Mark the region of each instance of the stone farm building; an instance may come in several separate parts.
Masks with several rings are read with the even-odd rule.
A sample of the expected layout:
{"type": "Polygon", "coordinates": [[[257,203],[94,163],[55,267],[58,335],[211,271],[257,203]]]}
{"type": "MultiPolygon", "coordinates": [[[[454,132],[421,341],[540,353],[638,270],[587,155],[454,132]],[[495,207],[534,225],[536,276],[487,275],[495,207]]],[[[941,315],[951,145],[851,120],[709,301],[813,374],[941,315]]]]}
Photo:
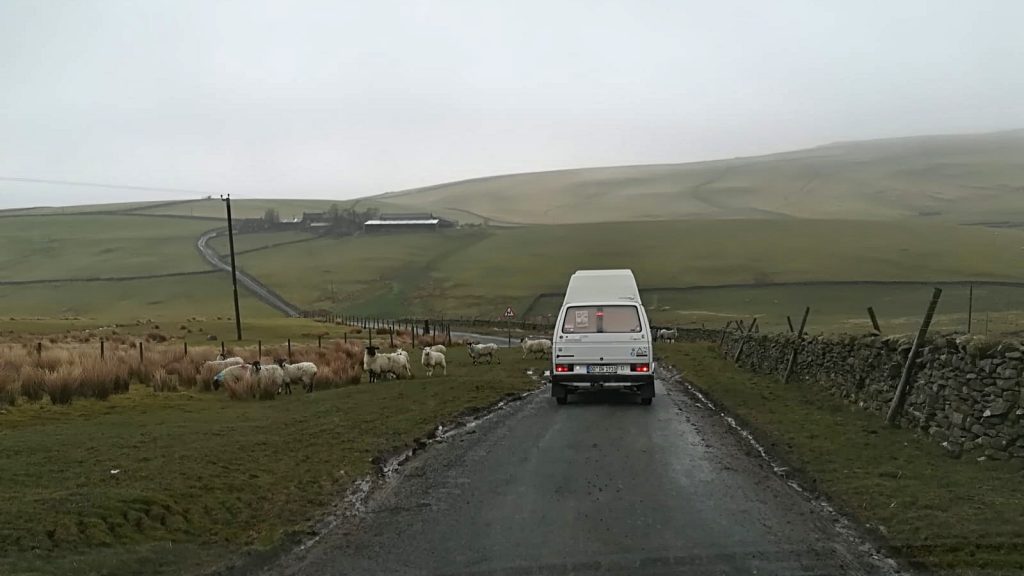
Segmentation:
{"type": "Polygon", "coordinates": [[[446,228],[453,228],[457,226],[457,222],[436,216],[431,213],[382,213],[379,217],[366,221],[363,225],[364,232],[369,233],[395,231],[417,230],[421,231],[426,230],[431,231],[446,228]]]}

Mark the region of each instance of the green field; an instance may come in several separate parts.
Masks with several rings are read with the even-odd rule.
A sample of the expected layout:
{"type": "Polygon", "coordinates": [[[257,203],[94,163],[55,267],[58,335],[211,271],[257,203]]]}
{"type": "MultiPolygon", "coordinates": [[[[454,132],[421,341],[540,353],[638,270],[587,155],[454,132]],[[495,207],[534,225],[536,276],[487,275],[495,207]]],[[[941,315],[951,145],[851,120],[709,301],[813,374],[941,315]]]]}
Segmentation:
{"type": "MultiPolygon", "coordinates": [[[[52,317],[79,317],[115,321],[132,321],[139,318],[177,320],[195,316],[215,318],[233,316],[232,293],[230,279],[226,274],[213,273],[205,275],[122,281],[50,283],[24,286],[0,286],[0,318],[52,317]]],[[[240,291],[242,318],[271,317],[280,315],[244,291],[240,291]]]]}
{"type": "Polygon", "coordinates": [[[212,227],[209,222],[176,218],[89,215],[85,216],[37,216],[0,219],[0,280],[28,280],[43,279],[128,276],[206,270],[208,266],[195,251],[196,237],[212,227]]]}
{"type": "MultiPolygon", "coordinates": [[[[438,313],[495,316],[510,304],[523,312],[538,293],[562,291],[570,273],[579,268],[628,267],[634,270],[642,289],[728,284],[757,284],[817,280],[1023,280],[1024,232],[921,223],[895,225],[887,222],[837,221],[724,220],[570,225],[322,239],[241,256],[239,263],[288,298],[306,306],[367,313],[438,313]]],[[[874,305],[893,317],[920,314],[914,297],[900,298],[898,289],[859,294],[846,310],[874,305]],[[886,309],[885,298],[896,298],[898,305],[886,309]]],[[[746,314],[757,310],[746,301],[754,289],[748,289],[738,300],[728,292],[713,302],[655,304],[689,308],[706,306],[714,312],[746,314]]],[[[776,300],[781,292],[791,293],[790,301],[815,305],[819,298],[791,288],[771,288],[766,297],[776,300]]],[[[847,293],[823,294],[829,300],[847,298],[847,293]]]]}
{"type": "Polygon", "coordinates": [[[876,534],[892,557],[915,565],[924,574],[976,575],[989,574],[1018,574],[1024,567],[1024,522],[1024,501],[1019,496],[1020,462],[948,458],[943,448],[911,430],[886,427],[881,415],[871,414],[831,396],[813,384],[781,384],[777,377],[750,374],[723,360],[713,344],[659,344],[657,352],[664,362],[680,367],[684,376],[754,433],[759,442],[787,466],[787,476],[795,477],[813,492],[825,495],[836,508],[876,534]]]}
{"type": "Polygon", "coordinates": [[[134,385],[130,393],[104,401],[78,400],[67,406],[28,402],[6,410],[0,421],[4,450],[4,471],[0,478],[0,564],[0,574],[163,574],[200,573],[249,553],[295,541],[359,479],[372,471],[371,458],[381,453],[405,447],[465,411],[485,407],[507,395],[529,391],[537,385],[522,373],[528,367],[539,368],[542,360],[522,360],[510,353],[502,365],[471,367],[466,354],[451,353],[447,377],[426,378],[417,361],[415,378],[283,396],[268,402],[230,401],[221,393],[192,392],[156,394],[146,387],[134,385]]]}
{"type": "MultiPolygon", "coordinates": [[[[652,322],[663,325],[719,328],[728,321],[741,319],[748,323],[756,315],[760,329],[770,331],[788,331],[787,315],[798,326],[805,306],[813,309],[806,328],[810,333],[829,332],[865,333],[873,329],[866,310],[869,305],[874,308],[883,333],[890,334],[910,333],[917,329],[932,292],[933,285],[928,282],[896,285],[797,285],[654,291],[644,293],[643,298],[652,322]]],[[[1024,287],[1011,287],[975,285],[972,329],[974,333],[1024,334],[1024,287]]],[[[943,295],[932,326],[939,331],[966,331],[968,321],[969,289],[966,285],[943,285],[943,295]]],[[[562,302],[562,296],[538,298],[529,315],[547,316],[557,314],[562,302]]]]}
{"type": "Polygon", "coordinates": [[[904,138],[840,143],[780,154],[697,163],[593,168],[497,176],[436,185],[374,197],[425,209],[460,208],[499,220],[528,223],[602,222],[612,220],[649,220],[741,218],[911,219],[963,222],[1024,220],[1020,213],[1024,181],[1024,130],[987,134],[904,138]]]}
{"type": "MultiPolygon", "coordinates": [[[[369,314],[398,314],[407,309],[413,309],[413,304],[430,285],[429,271],[441,260],[489,237],[488,232],[456,230],[442,233],[414,233],[342,238],[328,238],[241,255],[237,261],[242,268],[258,277],[284,296],[309,308],[356,309],[369,314]]],[[[415,308],[421,310],[433,305],[434,301],[422,301],[415,308]]]]}
{"type": "Polygon", "coordinates": [[[8,209],[0,210],[0,217],[12,215],[45,215],[70,214],[96,212],[117,212],[138,209],[155,204],[159,204],[161,202],[125,202],[121,203],[97,204],[90,204],[63,206],[46,206],[26,208],[8,209]]]}
{"type": "MultiPolygon", "coordinates": [[[[237,234],[234,239],[236,253],[258,249],[278,244],[315,238],[315,236],[303,230],[289,230],[283,231],[237,234]]],[[[212,247],[219,253],[223,255],[229,254],[229,240],[227,236],[223,235],[210,240],[208,245],[212,247]]]]}

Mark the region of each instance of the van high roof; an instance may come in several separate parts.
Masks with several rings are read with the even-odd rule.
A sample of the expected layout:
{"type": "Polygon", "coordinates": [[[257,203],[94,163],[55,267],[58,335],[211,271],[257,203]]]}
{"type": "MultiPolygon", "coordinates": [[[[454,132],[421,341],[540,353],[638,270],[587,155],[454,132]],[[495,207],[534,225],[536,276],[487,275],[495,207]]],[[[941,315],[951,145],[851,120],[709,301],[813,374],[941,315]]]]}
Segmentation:
{"type": "Polygon", "coordinates": [[[612,270],[578,270],[570,278],[565,297],[564,304],[579,303],[615,302],[617,301],[641,303],[639,291],[632,271],[627,269],[616,269],[612,270]]]}

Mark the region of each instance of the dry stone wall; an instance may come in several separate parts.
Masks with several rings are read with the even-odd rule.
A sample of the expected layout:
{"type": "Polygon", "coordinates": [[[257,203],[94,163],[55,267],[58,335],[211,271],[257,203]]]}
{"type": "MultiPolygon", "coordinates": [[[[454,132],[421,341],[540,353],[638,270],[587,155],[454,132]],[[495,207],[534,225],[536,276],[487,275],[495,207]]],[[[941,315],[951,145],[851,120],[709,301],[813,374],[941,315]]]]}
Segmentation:
{"type": "MultiPolygon", "coordinates": [[[[901,426],[916,428],[946,448],[952,456],[967,455],[995,459],[1024,458],[1024,404],[1021,397],[1024,367],[1024,346],[1018,341],[996,341],[977,336],[956,336],[938,335],[929,338],[918,357],[912,388],[901,419],[901,426]]],[[[803,339],[791,381],[791,385],[813,385],[864,409],[883,415],[892,400],[912,344],[911,336],[818,336],[803,339]]],[[[760,374],[781,374],[797,341],[791,334],[756,334],[746,337],[740,366],[760,374]]],[[[739,333],[729,333],[724,344],[724,350],[731,359],[743,339],[739,333]]],[[[722,332],[702,331],[680,339],[719,342],[722,332]]]]}

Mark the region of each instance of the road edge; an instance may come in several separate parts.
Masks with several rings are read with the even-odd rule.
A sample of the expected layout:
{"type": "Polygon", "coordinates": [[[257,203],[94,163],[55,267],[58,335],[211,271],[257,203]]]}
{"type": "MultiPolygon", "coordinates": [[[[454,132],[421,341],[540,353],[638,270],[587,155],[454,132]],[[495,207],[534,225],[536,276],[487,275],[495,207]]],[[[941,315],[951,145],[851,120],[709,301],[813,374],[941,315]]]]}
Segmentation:
{"type": "Polygon", "coordinates": [[[469,432],[482,422],[542,391],[548,385],[541,375],[528,370],[524,374],[537,385],[527,392],[506,394],[487,406],[466,410],[452,418],[436,423],[428,433],[413,440],[413,446],[394,447],[373,457],[370,462],[377,467],[373,472],[353,481],[339,498],[312,521],[313,528],[299,529],[283,535],[280,542],[266,549],[247,549],[202,573],[205,576],[243,576],[266,573],[291,555],[308,549],[330,532],[347,523],[356,523],[371,512],[373,502],[384,494],[400,477],[399,472],[419,454],[437,444],[445,445],[448,440],[469,432]]]}
{"type": "Polygon", "coordinates": [[[879,569],[881,574],[889,576],[913,576],[918,573],[904,562],[898,561],[886,553],[887,543],[884,536],[871,526],[862,523],[837,509],[826,495],[809,487],[810,483],[805,480],[810,476],[804,471],[791,465],[783,458],[766,447],[765,438],[742,417],[728,409],[727,405],[719,400],[709,391],[694,381],[683,376],[682,371],[663,359],[658,359],[659,375],[665,384],[688,396],[699,405],[713,412],[726,423],[731,433],[755,452],[770,466],[774,474],[833,523],[838,532],[851,543],[852,548],[867,556],[879,569]]]}

